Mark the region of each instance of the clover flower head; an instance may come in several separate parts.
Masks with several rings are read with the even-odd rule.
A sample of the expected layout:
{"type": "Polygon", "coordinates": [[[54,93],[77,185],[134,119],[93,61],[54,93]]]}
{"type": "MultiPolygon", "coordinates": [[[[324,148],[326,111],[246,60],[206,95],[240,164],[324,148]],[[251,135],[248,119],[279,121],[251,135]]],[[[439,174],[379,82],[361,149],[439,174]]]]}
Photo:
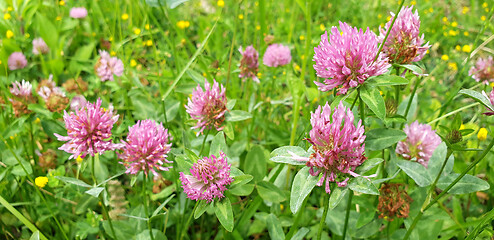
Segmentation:
{"type": "Polygon", "coordinates": [[[313,59],[316,62],[313,66],[316,71],[318,77],[325,78],[324,83],[314,82],[318,87],[320,91],[329,91],[335,88],[338,90],[337,95],[346,94],[349,88],[357,87],[370,77],[380,75],[386,73],[391,65],[386,57],[383,53],[378,53],[378,41],[377,37],[368,27],[365,33],[362,29],[353,28],[346,23],[340,22],[340,32],[336,26],[332,26],[328,41],[327,31],[321,36],[321,40],[318,46],[313,49],[315,53],[313,59]],[[377,59],[373,61],[377,54],[377,59]]]}
{"type": "Polygon", "coordinates": [[[405,125],[404,131],[408,137],[405,140],[398,142],[396,149],[396,153],[400,155],[404,158],[408,160],[416,159],[416,161],[422,165],[427,168],[429,160],[433,153],[435,149],[439,146],[442,141],[440,137],[436,134],[435,130],[432,130],[431,126],[426,124],[420,124],[417,120],[409,125],[405,125]]]}
{"type": "Polygon", "coordinates": [[[77,19],[85,18],[88,14],[87,9],[83,7],[72,7],[70,11],[70,17],[77,19]]]}
{"type": "Polygon", "coordinates": [[[257,75],[259,64],[258,59],[259,55],[255,48],[251,45],[247,47],[246,46],[245,52],[240,46],[239,51],[242,55],[242,58],[240,62],[240,71],[239,78],[242,78],[244,81],[246,78],[250,78],[255,82],[259,83],[259,79],[258,79],[257,75]]]}
{"type": "Polygon", "coordinates": [[[95,66],[95,69],[96,73],[102,81],[114,81],[114,75],[118,76],[122,76],[124,70],[124,66],[122,61],[116,57],[111,57],[109,53],[105,51],[100,50],[99,53],[100,53],[100,57],[98,61],[95,66]]]}
{"type": "Polygon", "coordinates": [[[289,47],[281,44],[272,44],[267,47],[267,48],[264,54],[263,59],[263,64],[270,67],[276,67],[283,66],[289,64],[292,58],[291,55],[289,47]]]}
{"type": "Polygon", "coordinates": [[[111,151],[122,148],[121,144],[116,144],[112,143],[112,135],[111,131],[114,125],[118,120],[119,115],[113,111],[113,106],[111,105],[106,109],[101,106],[102,102],[100,98],[94,103],[87,103],[84,107],[79,109],[74,112],[68,113],[64,110],[64,121],[68,136],[62,136],[56,133],[54,134],[58,139],[60,141],[67,141],[59,149],[73,155],[68,158],[71,159],[75,159],[78,157],[84,158],[89,153],[92,157],[96,154],[102,154],[106,151],[111,151]]]}
{"type": "Polygon", "coordinates": [[[81,95],[77,95],[73,97],[70,103],[70,109],[73,111],[75,111],[83,107],[87,104],[87,101],[84,96],[81,95]]]}
{"type": "Polygon", "coordinates": [[[224,127],[222,124],[225,118],[227,100],[225,94],[225,88],[213,79],[213,85],[211,86],[207,80],[205,80],[204,91],[199,84],[196,89],[193,91],[191,96],[188,100],[188,105],[185,106],[187,111],[193,119],[198,120],[197,124],[191,129],[199,129],[197,136],[203,132],[205,128],[211,129],[214,127],[220,132],[224,127]]]}
{"type": "Polygon", "coordinates": [[[219,157],[212,155],[209,157],[205,157],[194,163],[190,170],[191,175],[187,175],[180,171],[180,179],[182,182],[184,191],[189,199],[194,200],[205,200],[209,202],[216,198],[221,199],[224,195],[224,191],[228,189],[225,187],[233,182],[233,178],[230,177],[230,169],[231,165],[227,163],[226,155],[221,151],[219,157]]]}
{"type": "Polygon", "coordinates": [[[364,129],[360,120],[356,126],[354,123],[354,116],[350,109],[345,107],[341,102],[333,111],[327,102],[323,107],[319,106],[314,113],[311,113],[311,120],[312,129],[308,140],[313,146],[314,153],[309,157],[294,157],[294,159],[306,162],[306,166],[310,168],[309,173],[313,176],[323,175],[316,185],[321,186],[325,183],[325,192],[331,193],[330,182],[336,182],[339,187],[346,186],[350,176],[356,177],[361,176],[354,172],[356,168],[362,164],[366,159],[364,155],[365,147],[364,141],[366,137],[364,134],[364,129]]]}
{"type": "Polygon", "coordinates": [[[10,70],[14,70],[21,69],[27,66],[27,60],[26,58],[22,52],[14,52],[9,56],[8,61],[8,65],[10,70]]]}
{"type": "Polygon", "coordinates": [[[494,60],[492,56],[489,56],[487,59],[481,58],[478,59],[475,64],[469,71],[469,75],[478,82],[481,82],[487,85],[492,82],[494,82],[494,60]]]}
{"type": "Polygon", "coordinates": [[[37,55],[41,54],[45,54],[49,52],[49,48],[45,42],[42,38],[37,38],[32,41],[33,48],[32,50],[33,54],[37,55]]]}
{"type": "Polygon", "coordinates": [[[172,143],[169,143],[172,137],[168,134],[168,130],[164,128],[162,123],[158,124],[152,120],[143,120],[138,122],[130,128],[127,136],[126,141],[122,141],[123,149],[122,147],[123,153],[119,154],[119,158],[123,160],[121,163],[127,168],[126,173],[133,174],[138,174],[141,170],[147,175],[150,170],[155,177],[159,175],[156,170],[163,171],[168,171],[172,166],[165,166],[165,163],[173,163],[167,159],[167,155],[170,151],[172,143]]]}
{"type": "Polygon", "coordinates": [[[12,88],[10,88],[10,92],[15,96],[19,98],[26,99],[30,98],[32,95],[32,86],[30,82],[23,80],[22,81],[22,82],[15,81],[13,84],[12,88]]]}
{"type": "MultiPolygon", "coordinates": [[[[429,42],[425,43],[424,35],[419,36],[420,21],[418,11],[412,12],[413,6],[402,8],[396,18],[395,22],[383,47],[383,51],[389,59],[390,62],[400,64],[406,64],[412,62],[420,61],[424,56],[430,47],[429,42]]],[[[380,34],[378,38],[380,43],[383,42],[386,35],[396,14],[391,13],[391,19],[386,24],[384,28],[379,28],[380,34]]]]}

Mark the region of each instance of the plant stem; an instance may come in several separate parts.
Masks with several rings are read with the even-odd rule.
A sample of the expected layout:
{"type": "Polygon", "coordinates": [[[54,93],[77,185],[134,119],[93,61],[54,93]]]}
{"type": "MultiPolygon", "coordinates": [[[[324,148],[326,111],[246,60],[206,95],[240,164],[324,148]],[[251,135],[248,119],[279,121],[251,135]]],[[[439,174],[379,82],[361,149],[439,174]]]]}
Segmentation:
{"type": "MultiPolygon", "coordinates": [[[[326,194],[326,192],[323,193],[324,195],[323,205],[322,206],[324,210],[322,215],[321,218],[317,235],[317,239],[320,240],[322,235],[323,226],[325,225],[325,222],[329,207],[329,202],[330,196],[333,191],[331,191],[330,194],[326,194]]],[[[304,209],[300,209],[299,212],[302,212],[303,210],[304,209]]]]}
{"type": "Polygon", "coordinates": [[[360,87],[358,90],[358,95],[360,99],[359,108],[360,112],[360,116],[362,123],[362,127],[363,125],[365,129],[365,104],[362,98],[361,99],[360,91],[360,87]]]}
{"type": "Polygon", "coordinates": [[[211,129],[208,129],[204,137],[201,147],[200,151],[198,156],[200,157],[203,151],[205,144],[206,141],[209,133],[211,129]]]}
{"type": "Polygon", "coordinates": [[[477,102],[466,106],[453,111],[449,113],[435,119],[429,122],[428,125],[432,125],[432,123],[439,121],[451,115],[457,114],[456,113],[469,108],[475,106],[479,105],[480,103],[477,102]]]}
{"type": "MultiPolygon", "coordinates": [[[[117,239],[113,225],[104,201],[102,194],[99,195],[102,207],[103,215],[106,215],[114,239],[117,239]]],[[[99,154],[94,155],[96,156],[91,156],[91,175],[93,180],[94,186],[97,186],[97,180],[95,176],[94,166],[95,164],[94,158],[98,158],[98,163],[99,161],[99,154]]]]}
{"type": "MultiPolygon", "coordinates": [[[[393,27],[395,22],[397,18],[398,17],[393,17],[393,19],[389,28],[386,34],[384,39],[379,47],[377,54],[374,59],[373,62],[374,63],[378,58],[381,52],[383,47],[387,40],[392,28],[393,27]]],[[[395,16],[398,16],[399,12],[400,12],[405,1],[403,0],[402,0],[397,12],[395,16]]]]}
{"type": "Polygon", "coordinates": [[[351,206],[352,205],[352,201],[354,193],[354,192],[350,190],[349,196],[347,204],[345,219],[344,227],[343,232],[343,238],[341,239],[345,239],[346,237],[346,233],[347,231],[349,218],[351,206]]]}
{"type": "Polygon", "coordinates": [[[145,212],[147,220],[147,224],[149,231],[151,239],[152,240],[154,240],[154,236],[152,232],[151,223],[149,217],[148,203],[149,203],[148,195],[146,190],[147,182],[147,174],[145,173],[143,173],[143,180],[142,193],[144,194],[145,200],[144,204],[145,212]]]}
{"type": "Polygon", "coordinates": [[[286,239],[291,239],[293,235],[298,229],[298,223],[300,220],[302,215],[303,215],[306,204],[309,198],[310,194],[305,198],[305,199],[295,217],[295,219],[290,229],[285,238],[286,239]]]}
{"type": "Polygon", "coordinates": [[[190,214],[186,223],[183,227],[181,232],[180,239],[181,240],[183,239],[184,235],[187,230],[189,224],[196,209],[198,205],[199,201],[196,201],[196,203],[191,213],[190,214]]]}
{"type": "Polygon", "coordinates": [[[433,205],[442,197],[457,183],[463,178],[463,176],[479,163],[489,152],[494,145],[494,138],[493,138],[490,143],[488,147],[483,151],[481,156],[476,160],[470,164],[467,168],[463,170],[461,174],[451,183],[437,196],[426,206],[421,209],[421,210],[415,218],[412,224],[408,230],[403,240],[407,240],[411,234],[412,230],[413,230],[424,213],[427,210],[433,205]]]}

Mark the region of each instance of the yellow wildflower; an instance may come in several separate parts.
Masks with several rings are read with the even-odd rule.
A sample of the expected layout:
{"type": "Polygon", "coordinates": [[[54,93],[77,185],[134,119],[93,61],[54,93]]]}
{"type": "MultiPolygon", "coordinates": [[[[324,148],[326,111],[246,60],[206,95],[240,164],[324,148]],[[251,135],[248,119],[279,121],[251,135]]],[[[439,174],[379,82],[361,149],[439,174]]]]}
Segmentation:
{"type": "Polygon", "coordinates": [[[491,81],[490,86],[494,88],[494,82],[492,82],[491,81]]]}
{"type": "Polygon", "coordinates": [[[76,159],[76,162],[79,164],[83,162],[83,157],[82,159],[80,154],[76,159]]]}
{"type": "Polygon", "coordinates": [[[464,34],[464,36],[469,36],[469,32],[466,31],[462,34],[464,34]]]}
{"type": "Polygon", "coordinates": [[[391,20],[391,16],[388,16],[386,19],[386,21],[390,21],[391,20]]]}
{"type": "Polygon", "coordinates": [[[429,8],[429,12],[432,13],[433,13],[434,9],[433,11],[433,8],[429,8]]]}
{"type": "Polygon", "coordinates": [[[481,16],[481,20],[484,21],[486,20],[486,17],[485,16],[481,16]]]}
{"type": "Polygon", "coordinates": [[[461,51],[461,46],[460,45],[456,45],[455,48],[456,51],[461,51]]]}
{"type": "Polygon", "coordinates": [[[465,14],[469,12],[470,10],[471,9],[467,6],[464,6],[462,9],[462,14],[465,14]]]}
{"type": "Polygon", "coordinates": [[[116,52],[115,51],[111,51],[110,54],[112,56],[116,56],[116,52]]]}
{"type": "Polygon", "coordinates": [[[458,25],[459,24],[455,21],[454,20],[451,24],[452,27],[457,27],[458,25]]]}
{"type": "Polygon", "coordinates": [[[11,30],[7,30],[6,35],[7,38],[9,39],[13,37],[14,35],[14,34],[11,30]]]}
{"type": "Polygon", "coordinates": [[[181,20],[177,22],[177,27],[181,29],[184,29],[189,27],[190,26],[190,22],[189,21],[185,21],[181,20]]]}
{"type": "Polygon", "coordinates": [[[217,6],[220,7],[224,7],[225,6],[225,2],[222,0],[218,0],[217,2],[217,6]]]}
{"type": "Polygon", "coordinates": [[[60,2],[59,0],[59,5],[62,6],[66,5],[65,4],[65,1],[61,0],[60,2]]]}
{"type": "Polygon", "coordinates": [[[61,16],[57,16],[56,19],[56,21],[59,21],[63,18],[61,16]]]}
{"type": "Polygon", "coordinates": [[[304,35],[300,35],[299,39],[302,41],[306,40],[305,39],[305,36],[304,35]]]}
{"type": "Polygon", "coordinates": [[[108,40],[109,40],[111,43],[114,39],[111,35],[108,40]]]}
{"type": "Polygon", "coordinates": [[[487,138],[487,133],[488,133],[487,129],[483,128],[480,128],[478,134],[477,133],[477,138],[481,141],[485,141],[487,138]]]}
{"type": "Polygon", "coordinates": [[[133,67],[135,67],[137,64],[136,60],[132,59],[130,62],[130,66],[133,67]]]}
{"type": "Polygon", "coordinates": [[[135,28],[134,30],[134,34],[137,35],[138,35],[142,32],[141,31],[139,28],[135,28]]]}
{"type": "Polygon", "coordinates": [[[261,28],[258,24],[256,27],[256,30],[260,30],[261,28]]]}
{"type": "Polygon", "coordinates": [[[457,71],[458,69],[457,64],[455,62],[452,62],[448,63],[448,68],[454,71],[457,71]]]}
{"type": "Polygon", "coordinates": [[[326,30],[325,25],[321,23],[320,26],[319,26],[321,31],[325,31],[326,30]]]}
{"type": "Polygon", "coordinates": [[[449,30],[448,33],[448,35],[455,36],[457,35],[456,31],[452,30],[449,30]]]}
{"type": "Polygon", "coordinates": [[[48,178],[43,176],[44,177],[37,177],[35,180],[36,187],[37,186],[41,188],[45,187],[48,182],[48,178]]]}
{"type": "Polygon", "coordinates": [[[416,5],[416,1],[413,0],[409,3],[412,5],[416,5]]]}
{"type": "Polygon", "coordinates": [[[147,46],[152,46],[153,45],[153,41],[151,40],[147,40],[146,43],[147,46]]]}
{"type": "Polygon", "coordinates": [[[259,73],[258,71],[257,76],[259,79],[262,77],[262,73],[260,72],[259,73]]]}
{"type": "Polygon", "coordinates": [[[36,118],[34,122],[35,123],[37,124],[40,123],[40,119],[38,118],[36,118]]]}
{"type": "Polygon", "coordinates": [[[184,45],[185,45],[186,41],[183,37],[181,40],[181,44],[184,45]]]}
{"type": "Polygon", "coordinates": [[[447,55],[442,55],[441,58],[443,61],[448,61],[449,60],[449,56],[447,55]]]}
{"type": "Polygon", "coordinates": [[[483,8],[487,8],[488,6],[487,2],[484,2],[482,5],[483,8]]]}
{"type": "Polygon", "coordinates": [[[130,16],[126,13],[125,13],[121,15],[121,19],[123,20],[127,20],[129,17],[130,16]]]}
{"type": "Polygon", "coordinates": [[[149,30],[150,29],[150,25],[148,24],[146,24],[144,28],[147,30],[149,30]]]}
{"type": "Polygon", "coordinates": [[[7,11],[13,11],[13,9],[10,5],[7,9],[7,11]]]}
{"type": "Polygon", "coordinates": [[[25,38],[29,38],[30,36],[30,34],[29,33],[25,33],[24,36],[25,38]]]}
{"type": "Polygon", "coordinates": [[[471,51],[471,46],[469,45],[465,45],[462,47],[462,51],[464,52],[468,52],[467,53],[471,51]]]}
{"type": "Polygon", "coordinates": [[[462,130],[466,128],[464,124],[461,124],[459,130],[462,130]]]}
{"type": "Polygon", "coordinates": [[[6,20],[9,20],[11,18],[11,14],[7,13],[5,13],[3,18],[6,20]]]}
{"type": "Polygon", "coordinates": [[[243,20],[244,19],[244,15],[243,14],[239,14],[238,17],[238,19],[243,20]]]}
{"type": "Polygon", "coordinates": [[[381,19],[382,18],[382,14],[378,14],[377,18],[378,16],[378,19],[381,19]]]}
{"type": "Polygon", "coordinates": [[[448,23],[448,18],[447,17],[443,17],[442,20],[442,21],[446,23],[447,21],[448,23]]]}

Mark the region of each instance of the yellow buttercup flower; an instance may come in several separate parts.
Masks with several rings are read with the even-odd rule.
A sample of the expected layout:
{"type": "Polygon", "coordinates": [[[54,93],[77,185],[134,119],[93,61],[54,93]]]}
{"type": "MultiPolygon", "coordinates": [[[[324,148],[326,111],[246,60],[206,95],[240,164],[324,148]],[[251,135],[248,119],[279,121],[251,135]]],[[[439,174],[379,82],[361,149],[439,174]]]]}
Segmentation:
{"type": "Polygon", "coordinates": [[[462,47],[462,51],[464,52],[468,52],[467,53],[471,51],[471,46],[469,45],[465,45],[462,47]]]}
{"type": "Polygon", "coordinates": [[[34,122],[35,123],[37,124],[40,123],[40,119],[38,118],[36,118],[34,122]]]}
{"type": "Polygon", "coordinates": [[[416,5],[416,0],[415,2],[414,0],[409,3],[412,5],[416,5]]]}
{"type": "Polygon", "coordinates": [[[13,8],[9,6],[7,9],[7,11],[13,11],[13,8]]]}
{"type": "Polygon", "coordinates": [[[464,34],[464,36],[469,36],[469,32],[466,31],[462,34],[464,34]]]}
{"type": "Polygon", "coordinates": [[[239,14],[238,17],[238,19],[243,20],[244,19],[244,15],[243,14],[239,14]]]}
{"type": "Polygon", "coordinates": [[[130,16],[126,13],[125,13],[121,15],[121,19],[123,20],[127,20],[129,17],[130,16]]]}
{"type": "Polygon", "coordinates": [[[461,46],[460,45],[456,45],[455,48],[456,51],[461,51],[461,46]]]}
{"type": "Polygon", "coordinates": [[[449,29],[448,34],[452,36],[456,36],[457,35],[456,31],[452,30],[450,30],[449,29]]]}
{"type": "Polygon", "coordinates": [[[260,72],[259,73],[258,71],[257,76],[259,79],[262,77],[262,73],[260,72]]]}
{"type": "Polygon", "coordinates": [[[441,58],[443,61],[448,61],[449,60],[449,56],[447,55],[442,55],[441,58]]]}
{"type": "Polygon", "coordinates": [[[25,38],[29,38],[30,36],[30,34],[29,33],[25,33],[24,36],[25,38]]]}
{"type": "Polygon", "coordinates": [[[456,63],[455,62],[451,62],[449,63],[448,64],[448,68],[454,71],[457,71],[458,69],[458,67],[456,63]]]}
{"type": "Polygon", "coordinates": [[[135,67],[137,64],[136,60],[132,59],[130,62],[130,66],[133,67],[135,67]]]}
{"type": "Polygon", "coordinates": [[[61,0],[60,2],[59,0],[59,5],[62,6],[66,5],[65,4],[65,1],[61,0]]]}
{"type": "Polygon", "coordinates": [[[462,10],[462,14],[465,14],[469,12],[470,10],[470,8],[466,6],[464,6],[462,10]]]}
{"type": "Polygon", "coordinates": [[[147,40],[146,43],[147,46],[152,46],[153,45],[153,41],[151,40],[147,40]]]}
{"type": "Polygon", "coordinates": [[[485,16],[481,16],[481,20],[484,21],[486,20],[486,17],[485,16]]]}
{"type": "Polygon", "coordinates": [[[57,16],[56,19],[56,21],[59,21],[63,18],[61,16],[57,16]]]}
{"type": "Polygon", "coordinates": [[[378,14],[377,18],[378,16],[378,19],[381,19],[382,18],[382,14],[378,14]]]}
{"type": "Polygon", "coordinates": [[[488,6],[487,2],[484,2],[482,5],[483,8],[487,8],[488,6]]]}
{"type": "Polygon", "coordinates": [[[83,162],[83,158],[82,160],[81,155],[80,155],[76,158],[76,162],[79,164],[81,164],[83,162]]]}
{"type": "Polygon", "coordinates": [[[448,23],[448,18],[447,17],[443,17],[442,20],[442,21],[446,23],[447,21],[448,23]]]}
{"type": "Polygon", "coordinates": [[[300,35],[299,39],[302,41],[306,40],[305,39],[305,36],[304,35],[300,35]]]}
{"type": "Polygon", "coordinates": [[[134,28],[134,33],[135,35],[139,35],[141,32],[142,31],[138,28],[136,28],[135,30],[134,28]]]}
{"type": "Polygon", "coordinates": [[[6,35],[7,38],[9,39],[13,37],[14,35],[14,34],[11,30],[7,30],[6,35]]]}
{"type": "Polygon", "coordinates": [[[150,29],[150,25],[148,24],[146,24],[144,28],[147,30],[149,30],[150,29]]]}
{"type": "Polygon", "coordinates": [[[110,54],[112,56],[116,56],[116,52],[115,51],[111,51],[110,54]]]}
{"type": "Polygon", "coordinates": [[[43,176],[41,177],[37,177],[35,180],[36,187],[37,186],[41,188],[45,187],[48,182],[48,178],[43,176]]]}
{"type": "Polygon", "coordinates": [[[224,7],[225,6],[225,2],[222,0],[218,0],[217,2],[217,6],[220,7],[224,7]]]}
{"type": "Polygon", "coordinates": [[[177,22],[177,27],[181,28],[179,29],[184,29],[189,27],[190,26],[190,22],[189,21],[185,21],[181,20],[177,22]]]}
{"type": "Polygon", "coordinates": [[[491,85],[489,86],[494,88],[494,82],[491,82],[490,84],[491,85]]]}
{"type": "Polygon", "coordinates": [[[4,14],[4,19],[7,20],[9,20],[11,18],[11,14],[7,13],[4,14]]]}
{"type": "Polygon", "coordinates": [[[480,128],[478,134],[477,133],[477,138],[481,141],[485,141],[487,138],[487,134],[488,132],[486,128],[480,128]]]}
{"type": "Polygon", "coordinates": [[[457,27],[458,25],[459,24],[455,21],[454,20],[451,24],[452,27],[457,27]]]}

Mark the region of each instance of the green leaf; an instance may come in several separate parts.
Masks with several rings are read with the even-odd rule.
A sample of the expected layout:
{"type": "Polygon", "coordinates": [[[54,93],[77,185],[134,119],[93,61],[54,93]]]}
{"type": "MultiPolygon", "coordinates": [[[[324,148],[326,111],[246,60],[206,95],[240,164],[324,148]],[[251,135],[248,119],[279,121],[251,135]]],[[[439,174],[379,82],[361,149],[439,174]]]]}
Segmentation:
{"type": "Polygon", "coordinates": [[[85,193],[86,193],[95,197],[98,197],[101,192],[106,188],[103,187],[94,187],[96,188],[92,188],[86,191],[85,193]]]}
{"type": "Polygon", "coordinates": [[[225,125],[225,129],[224,127],[223,131],[230,140],[234,140],[235,135],[233,127],[231,123],[232,122],[227,122],[225,125]]]}
{"type": "Polygon", "coordinates": [[[197,219],[202,216],[202,214],[206,211],[209,206],[209,205],[206,200],[200,200],[196,209],[194,213],[194,219],[197,219]]]}
{"type": "Polygon", "coordinates": [[[378,128],[380,129],[373,129],[367,132],[366,133],[366,138],[365,140],[366,148],[372,151],[377,150],[381,150],[393,145],[394,144],[403,139],[406,138],[406,134],[402,130],[392,129],[378,128]]]}
{"type": "Polygon", "coordinates": [[[292,184],[290,202],[290,209],[293,214],[297,213],[302,204],[306,197],[310,194],[312,190],[318,182],[319,178],[314,176],[310,175],[308,167],[304,167],[300,170],[299,170],[295,176],[292,184]]]}
{"type": "Polygon", "coordinates": [[[283,163],[294,165],[305,165],[305,162],[296,160],[295,161],[290,153],[290,152],[296,155],[296,156],[305,157],[309,157],[309,154],[303,148],[296,146],[283,146],[285,147],[280,147],[271,152],[271,156],[270,160],[274,162],[283,163]]]}
{"type": "Polygon", "coordinates": [[[291,239],[292,240],[303,240],[305,236],[311,230],[307,229],[309,228],[303,227],[301,228],[295,233],[291,239]]]}
{"type": "Polygon", "coordinates": [[[38,230],[34,232],[29,239],[30,240],[40,240],[40,233],[38,230]]]}
{"type": "Polygon", "coordinates": [[[197,161],[199,158],[193,151],[187,148],[186,147],[184,151],[188,159],[193,162],[197,162],[197,161]]]}
{"type": "Polygon", "coordinates": [[[384,100],[379,91],[377,88],[373,88],[363,87],[360,92],[360,96],[365,103],[379,119],[380,117],[383,121],[386,115],[386,109],[384,100]]]}
{"type": "Polygon", "coordinates": [[[78,179],[70,177],[58,176],[56,176],[54,177],[66,183],[73,184],[79,186],[90,188],[92,187],[92,186],[78,179]]]}
{"type": "Polygon", "coordinates": [[[462,94],[467,96],[471,98],[480,103],[491,110],[492,111],[494,111],[494,106],[491,104],[489,98],[484,95],[483,94],[473,90],[467,89],[463,89],[459,91],[459,94],[462,94]]]}
{"type": "MultiPolygon", "coordinates": [[[[440,169],[444,162],[446,157],[447,151],[447,147],[446,145],[443,141],[434,151],[430,159],[429,159],[427,171],[428,171],[431,178],[431,179],[435,179],[440,170],[440,169]]],[[[445,174],[445,172],[442,173],[445,174]]]]}
{"type": "Polygon", "coordinates": [[[379,191],[375,185],[369,180],[361,176],[351,179],[348,185],[349,188],[354,191],[366,194],[379,195],[379,191]]]}
{"type": "MultiPolygon", "coordinates": [[[[153,238],[152,239],[150,233],[149,229],[145,229],[147,230],[144,230],[140,233],[136,235],[135,240],[147,240],[156,239],[165,240],[168,238],[159,230],[155,229],[151,229],[153,236],[153,238]]],[[[116,228],[115,230],[117,231],[116,228]]]]}
{"type": "Polygon", "coordinates": [[[277,187],[277,186],[270,182],[264,181],[262,181],[257,183],[257,189],[259,194],[263,200],[276,203],[282,202],[286,200],[285,194],[284,194],[282,190],[277,187]]]}
{"type": "Polygon", "coordinates": [[[240,186],[249,183],[253,178],[253,176],[247,174],[243,174],[245,175],[242,175],[234,177],[234,181],[231,183],[230,187],[236,186],[240,186]]]}
{"type": "Polygon", "coordinates": [[[58,45],[59,35],[57,30],[54,24],[46,17],[40,12],[38,12],[35,17],[36,19],[37,24],[37,28],[39,31],[40,35],[49,47],[49,48],[53,50],[57,49],[58,45]]]}
{"type": "Polygon", "coordinates": [[[359,174],[363,174],[372,169],[376,166],[383,162],[385,160],[381,158],[371,158],[373,159],[368,159],[364,161],[364,163],[357,168],[357,173],[359,174]]]}
{"type": "Polygon", "coordinates": [[[157,208],[155,210],[151,216],[151,218],[157,215],[158,215],[158,214],[165,206],[168,202],[172,200],[175,195],[176,194],[173,194],[170,196],[157,208]]]}
{"type": "MultiPolygon", "coordinates": [[[[466,175],[462,177],[460,181],[455,184],[448,192],[452,194],[464,194],[471,193],[479,191],[483,191],[489,189],[490,187],[489,183],[477,177],[470,175],[466,174],[466,175]]],[[[443,190],[461,174],[454,173],[449,175],[441,177],[436,185],[442,190],[443,190]]]]}
{"type": "Polygon", "coordinates": [[[220,152],[222,152],[226,153],[228,147],[227,147],[225,139],[223,132],[218,132],[211,142],[209,155],[220,156],[220,152]]]}
{"type": "Polygon", "coordinates": [[[233,110],[226,113],[226,121],[229,122],[234,122],[246,120],[252,118],[252,115],[248,112],[240,110],[233,110]]]}
{"type": "Polygon", "coordinates": [[[270,239],[277,240],[284,240],[285,238],[285,236],[279,220],[275,215],[271,213],[267,216],[266,221],[267,228],[269,233],[270,239]]]}
{"type": "Polygon", "coordinates": [[[411,71],[415,74],[423,75],[424,74],[424,70],[421,68],[415,65],[409,64],[406,64],[402,65],[397,65],[399,66],[407,69],[411,71]]]}
{"type": "Polygon", "coordinates": [[[177,171],[186,173],[187,174],[189,173],[190,169],[191,168],[193,164],[190,160],[186,159],[186,156],[184,155],[180,155],[175,157],[175,161],[177,164],[177,171]]]}
{"type": "Polygon", "coordinates": [[[234,107],[237,101],[236,99],[228,99],[227,104],[226,106],[228,110],[232,110],[234,107]]]}
{"type": "Polygon", "coordinates": [[[365,82],[368,84],[370,84],[374,86],[386,86],[401,85],[405,85],[409,84],[409,81],[406,79],[402,77],[394,75],[381,75],[379,76],[370,78],[365,82]]]}
{"type": "Polygon", "coordinates": [[[54,140],[56,140],[56,138],[54,134],[55,133],[62,135],[66,135],[66,130],[60,122],[53,120],[49,119],[47,120],[42,120],[41,123],[42,126],[47,135],[54,140]]]}
{"type": "Polygon", "coordinates": [[[251,194],[255,186],[256,185],[252,184],[248,183],[249,184],[238,185],[231,187],[233,188],[228,189],[229,193],[230,193],[237,196],[247,196],[251,194]]]}
{"type": "Polygon", "coordinates": [[[245,173],[252,175],[256,181],[262,181],[262,180],[266,175],[267,168],[266,165],[266,161],[263,149],[261,146],[255,145],[257,146],[252,147],[252,148],[247,154],[244,165],[244,169],[245,173]]]}
{"type": "Polygon", "coordinates": [[[28,161],[21,160],[22,167],[19,163],[18,165],[17,165],[12,168],[14,169],[10,172],[13,174],[19,176],[25,176],[32,174],[33,171],[31,166],[28,161]],[[26,169],[26,171],[25,170],[24,172],[24,168],[26,169]],[[24,166],[25,167],[23,168],[22,166],[24,166]],[[27,171],[27,175],[26,172],[27,171]]]}
{"type": "Polygon", "coordinates": [[[427,170],[424,166],[419,163],[405,160],[401,160],[397,162],[398,167],[401,169],[410,177],[421,187],[423,187],[427,186],[431,184],[432,180],[427,170]]]}
{"type": "Polygon", "coordinates": [[[234,225],[234,221],[232,208],[231,203],[228,197],[224,197],[221,201],[217,201],[215,204],[215,214],[223,227],[228,231],[231,232],[233,229],[234,225]]]}
{"type": "Polygon", "coordinates": [[[349,190],[347,189],[349,188],[345,188],[342,190],[343,189],[338,187],[330,190],[332,191],[329,201],[329,205],[328,206],[330,210],[334,209],[341,201],[349,190]]]}

